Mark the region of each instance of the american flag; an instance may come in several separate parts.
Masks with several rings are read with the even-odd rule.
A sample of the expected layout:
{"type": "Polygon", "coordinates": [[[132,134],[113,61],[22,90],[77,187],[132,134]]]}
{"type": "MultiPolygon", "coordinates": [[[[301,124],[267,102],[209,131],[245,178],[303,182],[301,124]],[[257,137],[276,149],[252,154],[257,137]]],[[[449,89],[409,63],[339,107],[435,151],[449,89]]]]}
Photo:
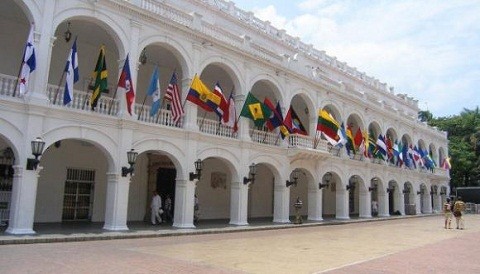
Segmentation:
{"type": "Polygon", "coordinates": [[[176,125],[180,119],[184,114],[184,111],[181,102],[177,81],[177,76],[175,72],[173,72],[172,76],[167,88],[165,95],[165,99],[171,102],[172,108],[172,115],[173,121],[176,125]]]}

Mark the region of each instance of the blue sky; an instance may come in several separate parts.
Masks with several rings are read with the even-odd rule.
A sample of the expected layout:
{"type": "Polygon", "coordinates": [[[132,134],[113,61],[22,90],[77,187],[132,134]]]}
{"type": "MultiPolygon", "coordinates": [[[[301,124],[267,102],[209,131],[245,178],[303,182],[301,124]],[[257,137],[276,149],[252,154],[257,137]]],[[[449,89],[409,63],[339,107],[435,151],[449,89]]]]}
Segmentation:
{"type": "Polygon", "coordinates": [[[260,19],[270,21],[274,27],[286,30],[288,34],[300,37],[303,42],[313,44],[315,48],[326,51],[328,55],[333,56],[395,88],[395,93],[405,93],[419,100],[419,108],[430,110],[435,117],[459,114],[464,108],[473,109],[480,105],[480,1],[476,0],[435,1],[431,0],[401,0],[397,1],[357,0],[322,0],[282,1],[234,0],[237,7],[254,12],[260,19]]]}

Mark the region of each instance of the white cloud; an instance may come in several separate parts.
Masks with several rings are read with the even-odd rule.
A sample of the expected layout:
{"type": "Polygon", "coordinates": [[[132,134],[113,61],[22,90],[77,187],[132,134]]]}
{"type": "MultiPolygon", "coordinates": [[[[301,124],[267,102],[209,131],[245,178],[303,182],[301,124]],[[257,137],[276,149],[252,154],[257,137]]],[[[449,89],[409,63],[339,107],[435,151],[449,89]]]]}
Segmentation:
{"type": "Polygon", "coordinates": [[[306,0],[297,5],[303,13],[288,19],[278,14],[274,6],[254,10],[255,14],[263,20],[269,20],[276,28],[286,29],[290,35],[300,37],[304,43],[312,43],[317,49],[326,50],[327,54],[334,56],[354,67],[395,87],[396,92],[409,94],[420,100],[419,107],[424,107],[426,102],[435,116],[458,114],[468,103],[472,108],[480,104],[480,96],[475,96],[476,88],[480,86],[480,80],[478,76],[480,69],[480,15],[480,1],[418,1],[414,0],[398,1],[356,1],[306,0]]]}

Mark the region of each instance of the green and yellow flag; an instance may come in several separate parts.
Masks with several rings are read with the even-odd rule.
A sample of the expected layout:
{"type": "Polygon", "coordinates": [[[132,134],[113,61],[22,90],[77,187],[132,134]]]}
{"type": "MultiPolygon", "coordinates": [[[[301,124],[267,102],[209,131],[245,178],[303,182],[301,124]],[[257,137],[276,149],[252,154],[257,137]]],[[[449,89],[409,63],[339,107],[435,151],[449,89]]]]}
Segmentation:
{"type": "Polygon", "coordinates": [[[102,44],[95,68],[94,73],[93,71],[92,77],[95,81],[92,94],[90,100],[90,106],[93,111],[97,105],[97,104],[102,92],[106,91],[108,86],[107,79],[108,74],[105,59],[105,48],[102,44]]]}
{"type": "Polygon", "coordinates": [[[240,116],[242,116],[253,120],[254,124],[258,127],[262,127],[271,114],[271,110],[268,108],[256,98],[249,92],[246,99],[241,111],[240,116]]]}

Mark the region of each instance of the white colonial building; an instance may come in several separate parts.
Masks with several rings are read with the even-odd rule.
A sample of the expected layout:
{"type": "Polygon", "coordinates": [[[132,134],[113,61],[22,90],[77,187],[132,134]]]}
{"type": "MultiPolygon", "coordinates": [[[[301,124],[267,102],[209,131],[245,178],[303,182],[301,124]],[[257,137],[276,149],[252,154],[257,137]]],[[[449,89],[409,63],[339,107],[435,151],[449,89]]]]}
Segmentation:
{"type": "Polygon", "coordinates": [[[247,225],[256,218],[268,218],[273,222],[288,223],[295,211],[294,204],[297,198],[303,201],[302,214],[312,221],[321,221],[325,218],[347,219],[352,217],[372,218],[371,201],[378,201],[380,217],[395,214],[428,214],[441,210],[442,199],[448,194],[449,172],[438,167],[432,171],[421,168],[409,169],[362,157],[349,157],[344,150],[334,149],[316,132],[318,109],[326,109],[339,121],[351,126],[354,133],[358,128],[428,150],[435,162],[440,163],[448,153],[447,134],[417,121],[418,102],[405,94],[397,94],[384,83],[313,47],[224,0],[1,0],[0,5],[0,161],[1,180],[0,200],[1,221],[8,222],[7,233],[18,234],[34,233],[34,223],[83,220],[103,223],[106,230],[127,230],[128,222],[148,219],[151,191],[157,189],[164,198],[170,194],[174,205],[173,227],[193,228],[194,196],[198,196],[201,219],[220,219],[234,225],[247,225]],[[169,105],[165,103],[158,116],[149,116],[152,99],[146,93],[155,65],[160,68],[160,86],[163,95],[173,71],[177,72],[182,99],[186,97],[191,81],[196,73],[210,89],[219,81],[227,97],[233,92],[238,114],[249,91],[262,101],[266,98],[275,103],[279,102],[285,112],[291,105],[308,131],[308,136],[292,134],[283,141],[277,133],[258,130],[248,118],[239,118],[239,131],[233,135],[231,128],[219,124],[215,113],[207,113],[190,102],[184,103],[185,113],[179,124],[173,124],[169,105]],[[87,106],[92,75],[101,45],[105,45],[109,88],[102,96],[94,112],[87,106]],[[76,36],[77,40],[80,80],[75,85],[73,103],[63,106],[64,83],[62,76],[69,51],[76,36]],[[25,45],[32,23],[37,67],[30,76],[29,92],[19,96],[17,81],[25,45]],[[115,94],[118,77],[128,53],[136,95],[134,115],[127,114],[124,94],[115,94]],[[37,168],[27,169],[27,158],[33,158],[31,144],[39,136],[46,145],[37,168]],[[122,176],[122,167],[128,167],[127,154],[132,149],[138,152],[133,175],[122,176]],[[197,159],[202,159],[201,178],[189,180],[197,159]],[[245,181],[252,163],[257,167],[254,183],[245,181]],[[72,39],[67,41],[66,33],[71,33],[72,39]],[[287,187],[287,181],[297,183],[287,187]]]}

